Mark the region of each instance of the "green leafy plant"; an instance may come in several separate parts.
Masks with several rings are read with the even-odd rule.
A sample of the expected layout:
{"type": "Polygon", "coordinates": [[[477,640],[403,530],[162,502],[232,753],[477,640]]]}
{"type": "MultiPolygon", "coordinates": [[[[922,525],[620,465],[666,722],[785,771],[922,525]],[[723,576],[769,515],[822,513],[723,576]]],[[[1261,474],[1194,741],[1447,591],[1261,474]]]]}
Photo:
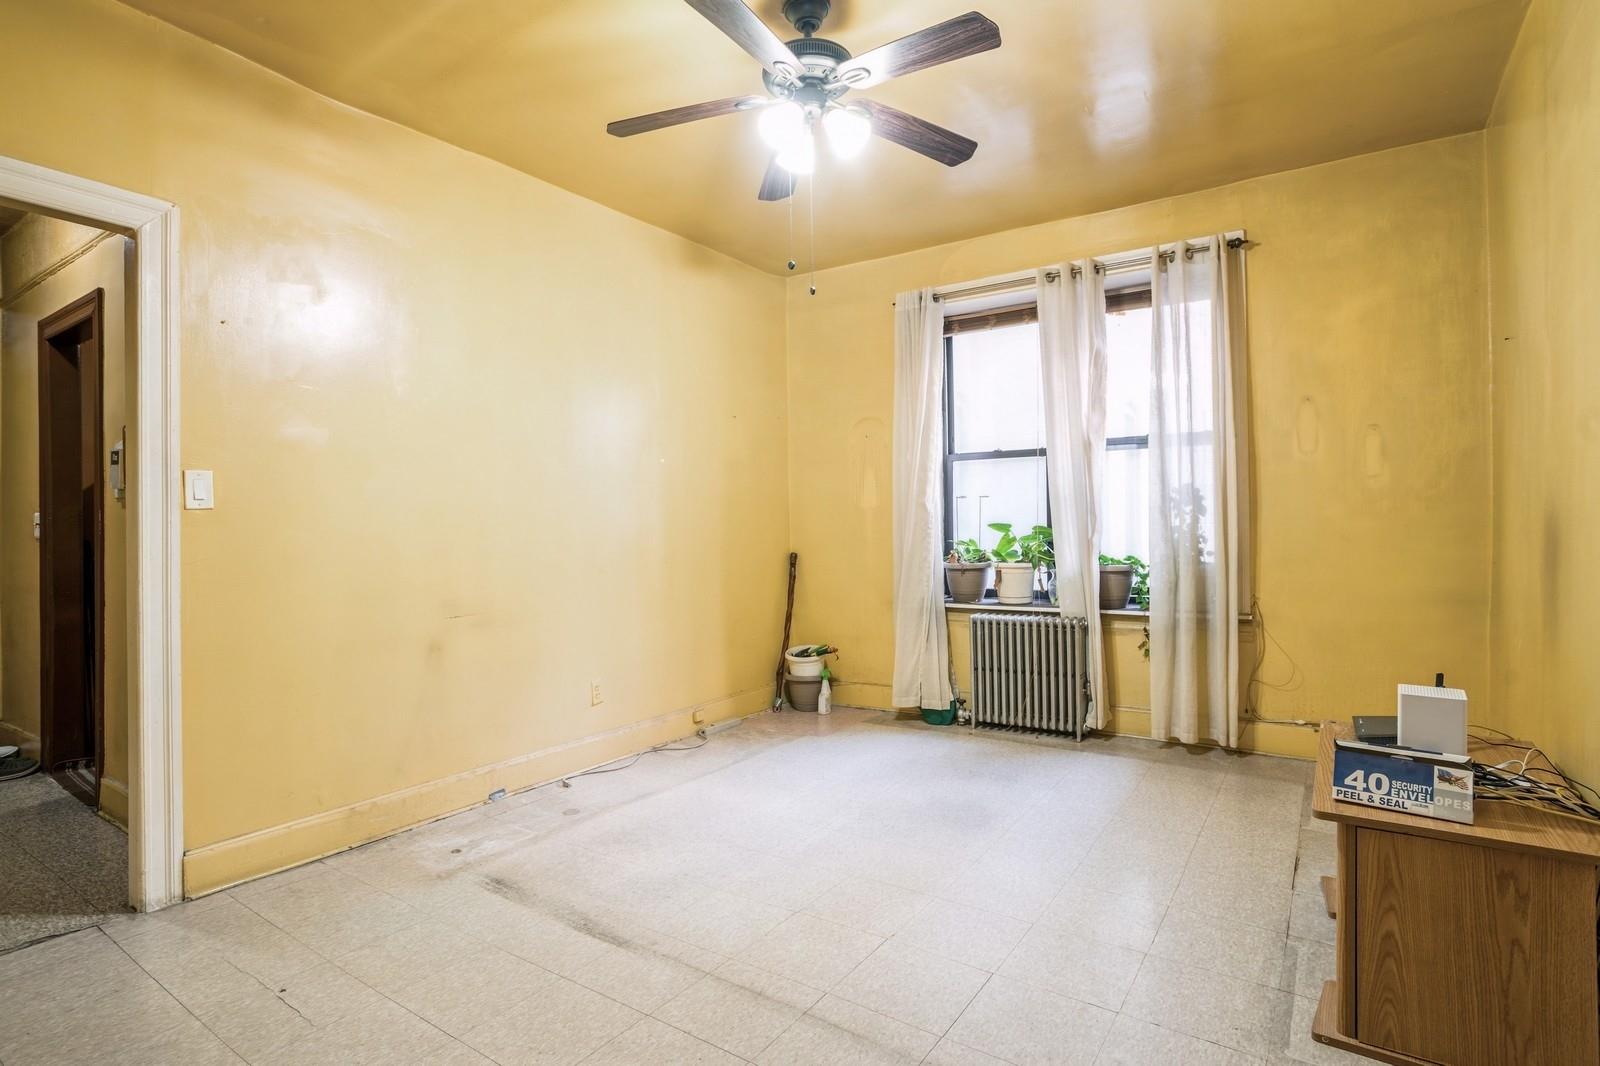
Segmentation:
{"type": "Polygon", "coordinates": [[[1018,547],[1023,560],[1029,563],[1037,570],[1052,569],[1055,563],[1053,551],[1053,534],[1049,527],[1035,525],[1030,532],[1018,537],[1018,547]]]}
{"type": "Polygon", "coordinates": [[[994,548],[990,549],[990,554],[993,560],[998,563],[1024,562],[1018,537],[1014,534],[1012,524],[1003,522],[989,523],[990,529],[1001,535],[994,548]]]}
{"type": "Polygon", "coordinates": [[[1132,554],[1121,557],[1115,557],[1100,553],[1098,561],[1100,566],[1128,565],[1133,569],[1133,579],[1130,600],[1138,605],[1139,609],[1148,611],[1150,604],[1149,579],[1149,565],[1137,556],[1132,554]]]}
{"type": "Polygon", "coordinates": [[[990,553],[980,545],[976,539],[970,538],[963,538],[955,541],[953,546],[947,557],[947,562],[969,564],[986,564],[992,561],[990,553]]]}

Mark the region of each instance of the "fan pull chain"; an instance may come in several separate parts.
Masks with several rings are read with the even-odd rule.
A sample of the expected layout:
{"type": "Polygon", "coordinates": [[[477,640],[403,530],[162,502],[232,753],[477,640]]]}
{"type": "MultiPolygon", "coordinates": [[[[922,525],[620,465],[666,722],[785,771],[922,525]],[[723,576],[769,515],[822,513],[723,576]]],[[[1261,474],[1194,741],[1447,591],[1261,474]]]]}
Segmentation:
{"type": "Polygon", "coordinates": [[[795,197],[792,192],[787,199],[788,217],[788,240],[787,247],[788,251],[787,266],[788,270],[792,272],[797,269],[797,262],[794,256],[794,201],[795,197]]]}
{"type": "Polygon", "coordinates": [[[813,170],[809,182],[809,195],[808,199],[809,215],[809,294],[814,297],[817,291],[815,283],[815,207],[817,191],[817,172],[813,170]]]}

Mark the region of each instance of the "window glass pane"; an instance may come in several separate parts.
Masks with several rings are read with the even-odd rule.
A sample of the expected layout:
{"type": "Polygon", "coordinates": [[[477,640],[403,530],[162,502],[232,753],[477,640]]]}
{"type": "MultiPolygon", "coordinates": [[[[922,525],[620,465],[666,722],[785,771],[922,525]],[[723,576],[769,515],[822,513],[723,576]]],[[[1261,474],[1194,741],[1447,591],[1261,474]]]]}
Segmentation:
{"type": "Polygon", "coordinates": [[[951,379],[955,452],[1034,449],[1044,447],[1040,389],[1039,333],[1037,323],[959,334],[952,338],[951,379]]]}
{"type": "Polygon", "coordinates": [[[1151,312],[1149,308],[1139,308],[1106,315],[1107,359],[1107,437],[1145,436],[1149,431],[1151,377],[1151,312]]]}
{"type": "Polygon", "coordinates": [[[977,538],[985,548],[992,547],[999,537],[986,526],[994,522],[1010,522],[1015,530],[1025,531],[1037,524],[1045,524],[1048,508],[1044,457],[1029,457],[957,461],[953,465],[951,508],[956,539],[977,538]]]}
{"type": "Polygon", "coordinates": [[[1135,554],[1148,563],[1150,518],[1149,503],[1149,450],[1144,448],[1108,450],[1100,490],[1101,505],[1100,552],[1117,557],[1135,554]]]}

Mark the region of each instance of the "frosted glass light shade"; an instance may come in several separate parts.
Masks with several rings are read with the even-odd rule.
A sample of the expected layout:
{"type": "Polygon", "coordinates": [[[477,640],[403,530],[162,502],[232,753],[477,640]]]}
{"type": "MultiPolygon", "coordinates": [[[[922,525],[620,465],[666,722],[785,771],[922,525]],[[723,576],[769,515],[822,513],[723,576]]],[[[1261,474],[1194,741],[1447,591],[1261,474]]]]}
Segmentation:
{"type": "Polygon", "coordinates": [[[816,155],[814,140],[808,131],[804,131],[800,137],[777,153],[776,162],[784,168],[797,175],[807,175],[812,173],[815,167],[816,155]]]}
{"type": "Polygon", "coordinates": [[[829,110],[822,120],[831,149],[838,158],[845,160],[852,159],[861,153],[871,136],[872,130],[870,119],[857,108],[835,108],[829,110]]]}
{"type": "Polygon", "coordinates": [[[759,135],[767,146],[775,151],[783,152],[808,133],[803,108],[792,102],[783,102],[766,107],[761,113],[758,124],[759,135]]]}

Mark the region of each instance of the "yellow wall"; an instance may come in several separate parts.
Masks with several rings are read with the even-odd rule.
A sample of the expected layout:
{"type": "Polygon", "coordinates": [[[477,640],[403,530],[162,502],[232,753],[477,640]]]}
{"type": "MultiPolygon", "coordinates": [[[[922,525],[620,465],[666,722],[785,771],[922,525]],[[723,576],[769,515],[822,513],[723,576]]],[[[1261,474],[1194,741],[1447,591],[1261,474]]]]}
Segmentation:
{"type": "Polygon", "coordinates": [[[1595,295],[1600,289],[1600,207],[1595,203],[1600,171],[1600,6],[1588,0],[1534,0],[1502,82],[1487,138],[1493,362],[1493,570],[1491,640],[1493,707],[1499,726],[1535,740],[1580,779],[1600,783],[1600,729],[1594,707],[1600,688],[1600,659],[1592,643],[1600,627],[1600,551],[1596,547],[1600,517],[1600,306],[1595,295]]]}
{"type": "MultiPolygon", "coordinates": [[[[40,728],[39,550],[32,531],[32,515],[39,510],[38,322],[97,288],[104,290],[102,394],[104,443],[108,452],[127,424],[125,338],[128,333],[124,285],[132,244],[123,237],[31,214],[11,228],[0,243],[0,722],[35,754],[40,728]]],[[[126,504],[111,497],[106,454],[101,456],[105,485],[105,736],[102,807],[119,822],[126,820],[128,747],[127,685],[126,504]]]]}
{"type": "MultiPolygon", "coordinates": [[[[801,560],[795,636],[839,644],[840,701],[886,706],[892,669],[891,495],[892,299],[897,291],[976,279],[1086,255],[1110,252],[1243,227],[1254,244],[1248,258],[1256,592],[1269,632],[1259,709],[1266,717],[1317,718],[1392,710],[1396,682],[1427,680],[1439,669],[1481,701],[1487,696],[1488,378],[1482,134],[1469,134],[822,272],[813,298],[798,278],[788,288],[792,540],[801,560]]],[[[1149,691],[1136,628],[1118,623],[1110,642],[1112,698],[1124,726],[1143,729],[1149,691]]],[[[1309,732],[1260,725],[1247,731],[1245,744],[1263,750],[1310,753],[1309,732]]]]}
{"type": "Polygon", "coordinates": [[[181,517],[186,887],[191,894],[367,838],[519,786],[687,732],[693,705],[713,719],[755,709],[767,702],[787,551],[783,283],[684,240],[436,140],[344,107],[110,0],[0,0],[0,153],[174,201],[182,213],[182,463],[215,470],[217,508],[181,517]],[[590,682],[598,682],[605,702],[590,707],[590,682]]]}

